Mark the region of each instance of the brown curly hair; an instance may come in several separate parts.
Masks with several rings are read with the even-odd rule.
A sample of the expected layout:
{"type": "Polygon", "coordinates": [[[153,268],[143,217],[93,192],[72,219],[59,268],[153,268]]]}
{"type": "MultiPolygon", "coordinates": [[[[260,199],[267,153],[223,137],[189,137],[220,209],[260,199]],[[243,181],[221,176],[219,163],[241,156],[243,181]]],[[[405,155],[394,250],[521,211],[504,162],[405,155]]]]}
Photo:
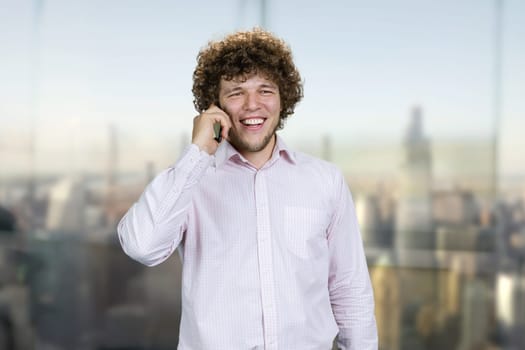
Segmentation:
{"type": "Polygon", "coordinates": [[[230,80],[237,78],[246,79],[249,75],[259,73],[278,85],[281,102],[279,129],[283,128],[285,119],[294,112],[295,105],[303,98],[303,86],[300,75],[293,62],[291,50],[286,43],[269,32],[256,28],[250,31],[237,32],[226,36],[223,40],[209,42],[207,46],[200,51],[197,57],[197,65],[193,74],[193,84],[194,106],[198,112],[204,111],[213,103],[218,104],[218,97],[221,78],[230,80]]]}

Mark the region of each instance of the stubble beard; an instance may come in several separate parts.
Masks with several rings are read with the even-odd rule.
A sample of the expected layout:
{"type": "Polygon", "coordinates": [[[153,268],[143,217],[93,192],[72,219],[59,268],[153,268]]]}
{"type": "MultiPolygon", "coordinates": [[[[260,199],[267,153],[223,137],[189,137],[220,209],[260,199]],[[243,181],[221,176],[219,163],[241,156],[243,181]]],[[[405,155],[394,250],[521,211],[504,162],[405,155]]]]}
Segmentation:
{"type": "Polygon", "coordinates": [[[256,144],[252,144],[246,141],[239,137],[237,133],[232,130],[229,135],[229,142],[241,153],[245,152],[252,153],[259,152],[263,150],[272,140],[275,136],[279,125],[279,121],[272,130],[266,134],[261,142],[256,144]]]}

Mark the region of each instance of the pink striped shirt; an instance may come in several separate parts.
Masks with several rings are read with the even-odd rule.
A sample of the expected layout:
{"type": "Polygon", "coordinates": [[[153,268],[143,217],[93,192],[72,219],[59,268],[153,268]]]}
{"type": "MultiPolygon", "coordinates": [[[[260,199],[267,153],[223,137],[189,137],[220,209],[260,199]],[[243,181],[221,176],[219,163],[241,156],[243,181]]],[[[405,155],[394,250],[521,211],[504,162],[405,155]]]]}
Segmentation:
{"type": "Polygon", "coordinates": [[[178,350],[312,349],[329,350],[337,333],[339,349],[377,349],[377,334],[374,312],[373,294],[352,199],[341,173],[331,164],[291,150],[278,138],[270,160],[258,171],[226,141],[222,142],[215,155],[211,156],[190,144],[176,164],[160,173],[148,186],[140,198],[129,210],[118,225],[118,233],[123,250],[132,258],[149,266],[164,262],[177,248],[183,262],[182,289],[182,314],[178,350]]]}

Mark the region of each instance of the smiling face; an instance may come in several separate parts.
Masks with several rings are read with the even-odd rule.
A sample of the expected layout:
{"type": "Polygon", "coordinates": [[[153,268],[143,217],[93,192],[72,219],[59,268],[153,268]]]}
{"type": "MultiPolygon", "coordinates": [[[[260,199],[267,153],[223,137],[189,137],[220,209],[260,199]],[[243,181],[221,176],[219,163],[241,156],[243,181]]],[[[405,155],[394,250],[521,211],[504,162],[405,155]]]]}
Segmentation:
{"type": "Polygon", "coordinates": [[[275,143],[275,135],[279,122],[281,107],[279,90],[278,85],[258,74],[253,74],[244,79],[221,80],[219,91],[219,100],[220,106],[230,117],[232,124],[229,134],[229,141],[245,158],[251,161],[264,158],[264,162],[269,159],[275,143]]]}

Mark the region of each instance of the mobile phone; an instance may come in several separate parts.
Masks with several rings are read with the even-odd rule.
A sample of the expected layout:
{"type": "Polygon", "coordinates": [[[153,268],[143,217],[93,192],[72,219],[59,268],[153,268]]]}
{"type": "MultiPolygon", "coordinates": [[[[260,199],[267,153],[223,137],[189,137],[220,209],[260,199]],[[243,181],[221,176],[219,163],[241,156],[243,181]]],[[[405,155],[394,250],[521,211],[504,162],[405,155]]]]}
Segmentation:
{"type": "Polygon", "coordinates": [[[214,124],[214,132],[215,136],[214,138],[219,144],[222,140],[222,137],[221,132],[222,134],[222,128],[221,124],[217,122],[217,123],[214,124]]]}

